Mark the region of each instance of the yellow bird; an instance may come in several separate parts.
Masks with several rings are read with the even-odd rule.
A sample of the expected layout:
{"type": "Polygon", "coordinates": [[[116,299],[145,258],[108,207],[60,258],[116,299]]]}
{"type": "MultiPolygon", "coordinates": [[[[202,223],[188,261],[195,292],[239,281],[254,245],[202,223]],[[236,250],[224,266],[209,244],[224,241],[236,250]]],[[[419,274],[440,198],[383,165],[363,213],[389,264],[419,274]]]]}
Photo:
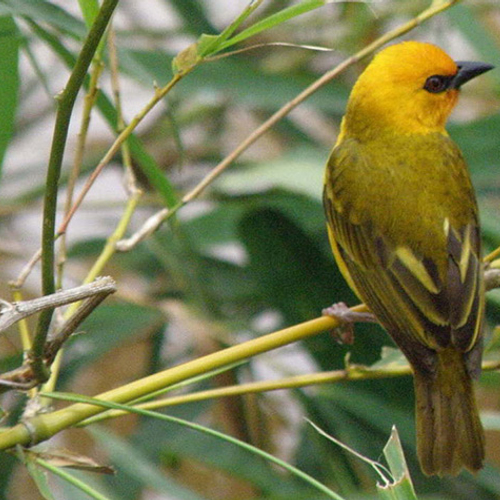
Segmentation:
{"type": "MultiPolygon", "coordinates": [[[[457,474],[464,467],[473,472],[481,469],[484,459],[484,437],[475,399],[472,380],[478,378],[481,369],[484,293],[479,220],[476,199],[463,156],[445,129],[445,123],[456,103],[461,85],[494,67],[488,64],[473,62],[454,62],[443,50],[431,44],[409,41],[390,46],[379,52],[358,79],[351,93],[337,142],[327,163],[324,191],[324,201],[329,237],[335,258],[347,282],[369,308],[405,355],[413,368],[416,402],[417,448],[422,471],[428,475],[457,474]]],[[[357,319],[351,315],[339,313],[340,318],[346,321],[357,319]]]]}

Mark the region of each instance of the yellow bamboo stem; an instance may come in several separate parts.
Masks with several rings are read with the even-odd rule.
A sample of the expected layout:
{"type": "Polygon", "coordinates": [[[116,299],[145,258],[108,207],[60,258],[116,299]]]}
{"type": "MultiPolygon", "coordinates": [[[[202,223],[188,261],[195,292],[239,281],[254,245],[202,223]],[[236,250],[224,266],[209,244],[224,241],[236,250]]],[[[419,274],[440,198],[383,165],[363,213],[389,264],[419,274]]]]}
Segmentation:
{"type": "MultiPolygon", "coordinates": [[[[340,324],[338,320],[331,317],[323,316],[313,320],[296,325],[225,349],[130,383],[126,385],[97,396],[96,399],[124,403],[138,398],[150,393],[218,368],[241,361],[254,356],[317,334],[323,331],[335,328],[340,324]]],[[[33,444],[45,440],[62,430],[106,410],[103,408],[87,404],[78,403],[52,413],[38,415],[0,433],[0,449],[9,448],[17,444],[26,445],[33,444]]],[[[366,306],[360,305],[351,309],[358,312],[366,311],[366,306]]]]}

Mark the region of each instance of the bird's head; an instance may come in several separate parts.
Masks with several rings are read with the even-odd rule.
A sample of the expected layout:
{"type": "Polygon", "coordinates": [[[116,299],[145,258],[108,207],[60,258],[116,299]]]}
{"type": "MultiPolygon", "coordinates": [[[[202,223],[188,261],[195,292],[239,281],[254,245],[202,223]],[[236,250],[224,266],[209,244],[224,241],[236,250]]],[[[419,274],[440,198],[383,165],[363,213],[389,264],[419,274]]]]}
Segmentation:
{"type": "Polygon", "coordinates": [[[367,128],[366,132],[374,133],[378,130],[396,130],[401,133],[415,133],[444,132],[445,123],[456,103],[461,85],[494,67],[488,64],[472,62],[455,62],[441,49],[431,44],[413,41],[409,41],[390,46],[379,52],[358,79],[351,94],[346,115],[347,126],[367,128]]]}

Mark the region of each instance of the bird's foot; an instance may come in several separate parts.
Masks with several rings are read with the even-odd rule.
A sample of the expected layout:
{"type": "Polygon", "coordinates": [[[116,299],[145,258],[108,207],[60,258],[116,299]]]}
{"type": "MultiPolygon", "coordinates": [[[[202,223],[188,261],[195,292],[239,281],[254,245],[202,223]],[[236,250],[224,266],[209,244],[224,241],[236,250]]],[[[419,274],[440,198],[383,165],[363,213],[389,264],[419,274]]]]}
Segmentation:
{"type": "Polygon", "coordinates": [[[360,312],[351,310],[344,302],[339,302],[322,310],[322,314],[337,319],[341,324],[332,331],[333,335],[336,341],[343,344],[354,344],[354,322],[377,322],[376,317],[370,312],[360,312]]]}

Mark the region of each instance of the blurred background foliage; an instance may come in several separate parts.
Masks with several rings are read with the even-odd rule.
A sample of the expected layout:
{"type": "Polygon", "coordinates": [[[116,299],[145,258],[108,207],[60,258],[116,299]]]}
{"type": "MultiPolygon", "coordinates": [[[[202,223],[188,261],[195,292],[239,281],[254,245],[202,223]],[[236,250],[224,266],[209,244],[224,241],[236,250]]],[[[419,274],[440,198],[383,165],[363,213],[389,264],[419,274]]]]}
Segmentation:
{"type": "MultiPolygon", "coordinates": [[[[317,317],[322,309],[335,301],[357,302],[336,269],[327,240],[321,202],[323,168],[338,131],[349,90],[365,64],[363,60],[317,92],[258,141],[198,199],[183,208],[173,220],[129,252],[116,254],[105,270],[117,280],[120,291],[91,315],[66,351],[58,389],[90,395],[252,337],[317,317]]],[[[374,2],[334,2],[265,31],[233,48],[261,46],[201,65],[178,85],[136,131],[139,143],[181,195],[188,191],[259,124],[319,76],[401,22],[417,15],[430,2],[386,0],[374,2]],[[274,42],[330,48],[326,51],[281,45],[274,42]]],[[[499,375],[487,372],[478,391],[481,407],[488,412],[488,466],[476,476],[465,473],[454,479],[431,479],[421,476],[415,457],[412,382],[409,377],[349,382],[170,407],[167,413],[203,423],[238,437],[289,461],[349,499],[376,498],[376,477],[370,467],[317,434],[304,420],[306,416],[331,435],[369,457],[377,460],[394,424],[398,427],[419,499],[500,499],[499,375]]],[[[0,294],[10,300],[8,281],[15,278],[39,245],[43,188],[57,94],[65,82],[86,30],[77,1],[0,0],[0,106],[1,112],[0,159],[4,158],[0,189],[0,294]]],[[[115,477],[74,473],[112,499],[277,499],[299,500],[324,498],[298,480],[245,451],[176,425],[127,416],[86,430],[70,430],[50,442],[115,466],[115,477]]],[[[114,19],[120,66],[123,114],[128,120],[150,99],[154,84],[165,85],[172,76],[171,59],[201,35],[220,33],[247,4],[245,0],[121,0],[114,19]]],[[[500,156],[499,69],[467,86],[448,130],[467,156],[479,198],[486,252],[500,246],[500,156]]],[[[243,365],[187,389],[192,390],[343,368],[348,353],[353,364],[373,364],[391,341],[377,325],[359,325],[354,346],[339,345],[327,331],[305,342],[254,358],[243,365]]],[[[80,284],[120,218],[127,198],[120,155],[102,174],[69,228],[64,287],[80,284]]],[[[496,1],[463,1],[405,37],[437,43],[457,59],[478,59],[500,66],[500,7],[496,1]]],[[[113,106],[103,98],[110,95],[108,60],[105,54],[99,101],[94,112],[78,190],[112,141],[113,106]]],[[[0,456],[0,499],[39,499],[42,493],[11,454],[0,456]]],[[[133,168],[145,193],[130,225],[133,233],[164,201],[137,163],[133,168]]],[[[1,342],[1,371],[20,365],[22,351],[14,328],[1,342]]],[[[80,499],[89,497],[52,475],[49,481],[54,498],[80,499]]],[[[254,12],[247,25],[298,2],[291,0],[267,0],[254,12]]],[[[64,193],[78,129],[81,103],[74,113],[61,188],[64,193]]],[[[22,395],[7,395],[3,400],[7,423],[16,421],[24,401],[22,395]]],[[[500,293],[491,292],[488,304],[488,336],[500,319],[500,293]]],[[[39,295],[39,271],[35,269],[22,291],[26,297],[39,295]]],[[[499,359],[494,340],[489,355],[499,359]]]]}

